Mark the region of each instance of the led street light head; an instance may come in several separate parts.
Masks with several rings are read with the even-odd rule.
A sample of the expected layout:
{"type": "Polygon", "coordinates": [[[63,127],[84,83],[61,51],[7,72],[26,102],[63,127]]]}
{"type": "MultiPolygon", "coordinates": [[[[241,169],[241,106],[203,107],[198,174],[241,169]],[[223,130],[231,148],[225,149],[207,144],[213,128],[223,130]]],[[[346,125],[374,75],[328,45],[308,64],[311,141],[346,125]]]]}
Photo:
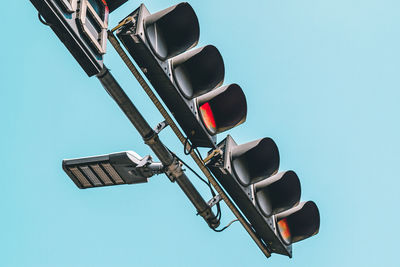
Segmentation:
{"type": "Polygon", "coordinates": [[[147,156],[143,158],[133,151],[126,151],[104,155],[89,157],[74,159],[63,160],[63,169],[79,188],[83,189],[87,188],[107,186],[111,185],[143,183],[148,182],[148,178],[154,175],[162,172],[163,168],[161,163],[153,163],[151,157],[147,156]]]}

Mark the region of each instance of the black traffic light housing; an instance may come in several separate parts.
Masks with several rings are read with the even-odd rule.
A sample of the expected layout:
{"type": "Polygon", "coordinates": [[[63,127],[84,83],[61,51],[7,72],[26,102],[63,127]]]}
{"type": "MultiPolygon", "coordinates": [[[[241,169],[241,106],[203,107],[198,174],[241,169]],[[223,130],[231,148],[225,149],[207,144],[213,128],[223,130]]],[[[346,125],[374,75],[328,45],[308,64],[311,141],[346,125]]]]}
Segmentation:
{"type": "Polygon", "coordinates": [[[143,4],[122,21],[128,21],[117,31],[117,35],[127,50],[142,70],[173,115],[194,147],[216,147],[216,134],[234,127],[244,122],[246,117],[247,111],[246,99],[240,86],[234,84],[222,86],[224,78],[225,70],[222,57],[217,48],[211,45],[199,48],[193,49],[198,43],[200,30],[197,17],[191,6],[187,3],[181,3],[151,15],[143,4]]]}
{"type": "Polygon", "coordinates": [[[58,37],[64,44],[87,74],[89,77],[99,73],[103,66],[103,57],[106,52],[107,33],[108,23],[108,14],[113,11],[127,1],[127,0],[94,0],[35,0],[30,0],[35,7],[46,24],[51,27],[58,37]]]}
{"type": "Polygon", "coordinates": [[[228,135],[225,140],[219,143],[218,148],[222,151],[220,155],[212,158],[206,165],[231,197],[271,253],[276,253],[292,257],[292,243],[300,241],[317,233],[319,229],[319,214],[317,206],[311,201],[299,203],[301,192],[300,182],[295,172],[289,171],[278,173],[279,165],[279,151],[274,141],[269,138],[264,138],[238,146],[232,137],[228,135]]]}
{"type": "Polygon", "coordinates": [[[109,10],[110,14],[112,12],[128,1],[129,0],[103,0],[107,3],[109,10]]]}

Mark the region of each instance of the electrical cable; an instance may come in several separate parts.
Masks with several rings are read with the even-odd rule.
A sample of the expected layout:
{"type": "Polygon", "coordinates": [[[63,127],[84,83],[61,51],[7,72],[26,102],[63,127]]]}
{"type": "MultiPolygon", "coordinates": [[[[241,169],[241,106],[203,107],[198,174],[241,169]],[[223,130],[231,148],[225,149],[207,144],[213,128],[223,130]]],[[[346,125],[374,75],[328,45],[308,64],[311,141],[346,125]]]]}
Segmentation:
{"type": "Polygon", "coordinates": [[[184,153],[185,155],[189,155],[193,150],[193,148],[194,148],[192,144],[189,143],[189,139],[190,138],[186,137],[184,145],[184,153]],[[187,145],[189,145],[190,146],[189,150],[186,150],[187,145]]]}
{"type": "MultiPolygon", "coordinates": [[[[217,196],[216,195],[209,181],[207,181],[203,178],[185,162],[174,153],[170,150],[169,150],[171,154],[179,160],[185,166],[193,173],[203,182],[208,186],[213,197],[217,196]]],[[[222,229],[218,229],[211,227],[210,227],[213,231],[218,232],[222,232],[232,225],[235,222],[239,220],[237,219],[230,221],[226,226],[225,225],[222,229]]],[[[221,209],[219,201],[218,203],[216,203],[217,210],[216,217],[219,225],[222,215],[221,209]]],[[[193,148],[200,157],[201,155],[198,149],[196,148],[193,148]]]]}
{"type": "MultiPolygon", "coordinates": [[[[222,214],[222,212],[219,201],[216,205],[217,207],[217,211],[216,216],[219,223],[221,220],[222,214]]],[[[232,221],[227,225],[221,229],[212,228],[213,231],[217,232],[221,232],[228,228],[233,223],[236,221],[238,221],[238,219],[236,219],[232,221]]],[[[202,159],[201,154],[197,147],[194,149],[198,156],[202,159]]],[[[208,183],[211,188],[211,185],[209,181],[208,182],[208,183]]]]}
{"type": "Polygon", "coordinates": [[[45,21],[41,14],[39,13],[38,12],[38,17],[40,22],[47,26],[53,26],[53,25],[45,21]]]}
{"type": "MultiPolygon", "coordinates": [[[[170,150],[168,149],[173,156],[175,157],[185,166],[193,173],[203,182],[208,186],[213,197],[217,196],[211,185],[211,183],[203,178],[194,170],[185,162],[174,153],[170,150]]],[[[217,209],[216,217],[219,224],[222,216],[221,207],[220,209],[220,204],[219,201],[216,205],[217,209]]],[[[196,151],[200,156],[200,154],[197,148],[196,147],[196,151]]],[[[216,229],[214,228],[210,227],[214,230],[216,229]]]]}
{"type": "Polygon", "coordinates": [[[228,228],[229,227],[235,222],[239,220],[237,219],[233,220],[231,222],[221,229],[212,229],[216,232],[221,232],[228,228]]]}
{"type": "MultiPolygon", "coordinates": [[[[222,216],[222,211],[220,207],[220,203],[219,202],[216,204],[217,208],[217,213],[216,215],[218,219],[218,221],[220,221],[222,216]]],[[[202,158],[201,155],[201,153],[199,151],[197,147],[196,146],[195,151],[200,158],[202,158]]],[[[208,182],[210,188],[211,186],[211,185],[209,181],[208,182]]],[[[214,194],[213,197],[215,196],[214,194]]]]}
{"type": "Polygon", "coordinates": [[[209,186],[212,192],[213,196],[215,196],[215,192],[213,190],[210,186],[209,182],[207,181],[203,178],[194,170],[180,158],[174,153],[170,150],[168,149],[172,155],[178,159],[180,161],[192,172],[202,181],[209,186]]]}

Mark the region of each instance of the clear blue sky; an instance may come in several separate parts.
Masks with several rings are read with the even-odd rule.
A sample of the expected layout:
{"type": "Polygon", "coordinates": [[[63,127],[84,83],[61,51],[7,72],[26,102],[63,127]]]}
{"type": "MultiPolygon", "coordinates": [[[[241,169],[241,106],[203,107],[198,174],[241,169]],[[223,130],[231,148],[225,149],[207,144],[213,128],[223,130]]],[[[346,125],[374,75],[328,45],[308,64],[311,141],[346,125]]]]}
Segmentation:
{"type": "MultiPolygon", "coordinates": [[[[268,135],[276,141],[280,150],[282,170],[293,169],[298,173],[302,184],[302,200],[315,200],[321,211],[321,226],[319,235],[294,245],[293,259],[275,254],[267,260],[238,222],[222,233],[215,233],[209,229],[177,186],[162,175],[154,177],[147,184],[111,187],[92,190],[78,190],[61,168],[62,159],[94,155],[133,149],[143,156],[151,152],[96,79],[87,76],[51,30],[38,21],[37,12],[29,1],[9,1],[4,10],[1,43],[1,70],[0,110],[2,125],[0,135],[1,161],[0,213],[0,266],[309,266],[398,266],[398,222],[400,146],[399,106],[400,92],[400,2],[395,0],[249,1],[202,0],[190,1],[200,19],[201,45],[212,44],[218,47],[224,57],[227,83],[238,83],[244,88],[248,104],[247,122],[229,132],[240,144],[268,135]]],[[[152,125],[163,120],[110,45],[105,61],[135,103],[152,125]]],[[[132,0],[111,15],[111,27],[141,3],[132,0]]],[[[161,133],[161,139],[172,149],[182,154],[182,148],[169,129],[161,133]]],[[[144,1],[150,11],[154,12],[177,3],[173,1],[144,1]]],[[[223,224],[233,219],[233,214],[224,206],[223,224]]],[[[207,189],[190,175],[205,197],[209,197],[207,189]]],[[[219,135],[221,141],[226,133],[219,135]]]]}

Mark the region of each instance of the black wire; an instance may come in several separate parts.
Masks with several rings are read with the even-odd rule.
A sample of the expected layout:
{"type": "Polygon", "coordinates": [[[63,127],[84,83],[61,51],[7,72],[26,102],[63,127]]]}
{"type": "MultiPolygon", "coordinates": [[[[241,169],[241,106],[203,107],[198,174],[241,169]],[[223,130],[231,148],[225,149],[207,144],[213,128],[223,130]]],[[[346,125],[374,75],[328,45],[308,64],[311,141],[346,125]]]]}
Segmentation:
{"type": "MultiPolygon", "coordinates": [[[[208,181],[206,181],[202,179],[202,180],[206,182],[206,183],[211,189],[213,196],[215,196],[215,193],[212,188],[211,185],[210,181],[206,180],[208,181]]],[[[201,155],[198,149],[197,148],[196,146],[195,150],[200,158],[201,158],[201,155]]]]}
{"type": "Polygon", "coordinates": [[[53,26],[53,25],[45,21],[41,14],[39,13],[38,12],[38,17],[40,22],[47,26],[53,26]]]}
{"type": "Polygon", "coordinates": [[[228,228],[229,227],[235,222],[239,220],[237,219],[233,220],[231,222],[221,229],[216,229],[214,228],[212,229],[216,232],[221,232],[228,228]]]}
{"type": "MultiPolygon", "coordinates": [[[[208,181],[204,179],[194,170],[185,162],[174,153],[170,150],[168,149],[173,156],[175,157],[193,173],[203,182],[208,186],[213,197],[217,196],[214,190],[211,185],[210,181],[208,181]]],[[[218,224],[220,223],[222,215],[222,212],[219,201],[216,205],[217,209],[216,217],[217,219],[218,224]]],[[[233,220],[224,227],[222,229],[218,229],[211,227],[210,227],[213,231],[217,232],[221,232],[225,230],[229,227],[235,222],[239,220],[238,219],[234,219],[236,220],[233,220]]],[[[198,149],[196,148],[194,148],[197,154],[201,157],[201,155],[198,149]]],[[[191,151],[193,148],[194,147],[191,147],[191,151]]]]}
{"type": "MultiPolygon", "coordinates": [[[[216,215],[218,222],[220,222],[222,215],[222,211],[220,205],[220,204],[218,201],[216,204],[217,211],[216,215]]],[[[207,181],[207,183],[211,190],[211,192],[214,198],[216,195],[213,189],[212,188],[210,181],[207,181]]],[[[201,154],[196,146],[195,151],[201,159],[201,154]]],[[[211,228],[214,230],[215,230],[215,228],[211,228]]]]}
{"type": "Polygon", "coordinates": [[[192,144],[190,144],[189,143],[189,139],[188,136],[185,140],[184,147],[184,154],[186,155],[188,155],[193,151],[193,147],[194,148],[192,144]],[[190,148],[187,152],[186,148],[188,144],[190,145],[190,148]]]}
{"type": "Polygon", "coordinates": [[[213,196],[214,197],[216,195],[212,188],[210,183],[203,178],[194,170],[186,163],[174,153],[170,150],[168,149],[170,153],[180,161],[192,172],[202,181],[210,188],[211,193],[213,196]]]}
{"type": "MultiPolygon", "coordinates": [[[[219,201],[216,205],[217,207],[217,212],[216,216],[218,221],[220,221],[222,216],[222,212],[219,201]]],[[[199,157],[201,158],[201,154],[196,146],[195,150],[199,157]]],[[[210,181],[208,181],[208,184],[210,188],[211,186],[210,181]]],[[[213,190],[212,193],[214,193],[215,194],[213,190]]],[[[215,195],[212,196],[215,197],[215,195]]]]}
{"type": "MultiPolygon", "coordinates": [[[[171,154],[175,157],[181,162],[203,182],[208,186],[213,197],[217,196],[216,195],[216,194],[212,187],[210,182],[204,179],[194,170],[185,162],[174,153],[170,150],[168,149],[171,154]]],[[[219,225],[220,219],[221,221],[222,214],[220,206],[220,205],[219,201],[216,205],[217,209],[216,217],[219,225]]],[[[201,155],[198,150],[199,149],[195,148],[197,153],[200,155],[201,155]]],[[[210,227],[214,230],[216,229],[214,228],[210,227]]]]}

